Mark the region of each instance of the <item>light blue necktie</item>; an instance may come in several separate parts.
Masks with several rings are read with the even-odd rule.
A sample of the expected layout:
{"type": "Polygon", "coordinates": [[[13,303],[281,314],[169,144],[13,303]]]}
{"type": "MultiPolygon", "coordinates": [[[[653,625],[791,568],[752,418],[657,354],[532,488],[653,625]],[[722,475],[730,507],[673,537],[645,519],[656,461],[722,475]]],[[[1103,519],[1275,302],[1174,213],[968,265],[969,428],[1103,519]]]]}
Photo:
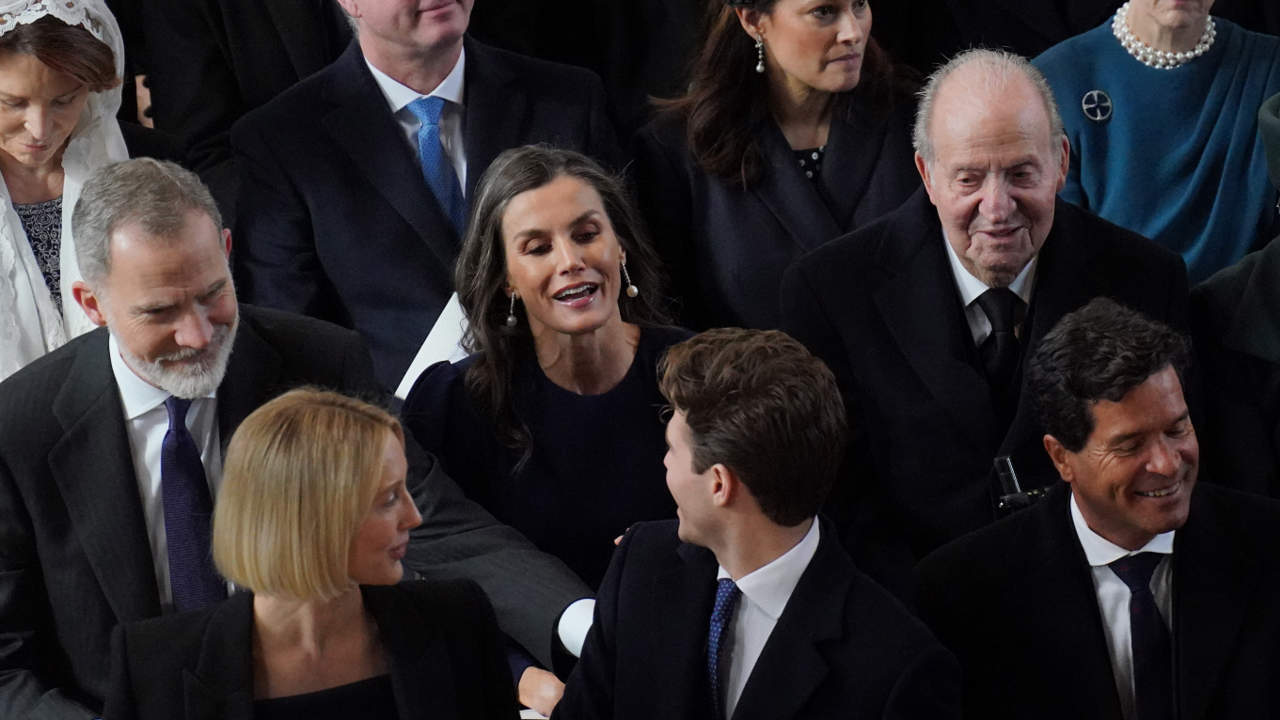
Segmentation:
{"type": "Polygon", "coordinates": [[[439,122],[443,108],[447,101],[439,97],[432,96],[417,99],[407,106],[421,124],[418,134],[418,148],[421,167],[429,187],[460,237],[464,234],[467,208],[455,171],[441,143],[439,122]]]}
{"type": "Polygon", "coordinates": [[[707,651],[707,665],[714,720],[725,720],[721,695],[721,656],[724,650],[725,633],[729,631],[732,618],[741,592],[732,579],[723,578],[718,581],[716,597],[710,622],[707,651]]]}

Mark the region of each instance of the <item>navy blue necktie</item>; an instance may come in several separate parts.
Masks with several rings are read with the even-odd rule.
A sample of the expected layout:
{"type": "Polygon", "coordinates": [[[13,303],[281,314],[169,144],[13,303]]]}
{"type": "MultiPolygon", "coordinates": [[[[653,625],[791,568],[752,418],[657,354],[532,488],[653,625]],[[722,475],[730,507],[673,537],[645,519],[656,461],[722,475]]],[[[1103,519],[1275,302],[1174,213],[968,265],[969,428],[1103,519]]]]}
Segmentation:
{"type": "Polygon", "coordinates": [[[981,345],[980,350],[987,375],[992,387],[1004,390],[1012,383],[1019,361],[1020,347],[1014,330],[1025,314],[1025,303],[1009,288],[990,288],[975,299],[986,315],[992,327],[991,333],[981,345]]]}
{"type": "Polygon", "coordinates": [[[421,124],[418,134],[418,148],[420,162],[424,176],[431,190],[460,237],[464,234],[467,208],[456,173],[442,145],[439,124],[443,108],[447,101],[440,97],[432,96],[417,99],[407,106],[421,124]]]}
{"type": "Polygon", "coordinates": [[[1143,552],[1116,560],[1109,565],[1113,572],[1129,587],[1131,594],[1129,605],[1133,662],[1136,712],[1138,720],[1167,720],[1173,717],[1173,688],[1171,642],[1168,630],[1158,610],[1150,585],[1153,572],[1164,555],[1152,552],[1143,552]]]}
{"type": "Polygon", "coordinates": [[[741,592],[732,579],[724,578],[718,581],[716,597],[710,621],[707,651],[707,668],[709,675],[709,683],[713,706],[714,720],[724,720],[725,716],[721,696],[721,658],[724,648],[725,633],[730,629],[734,611],[740,596],[741,592]]]}
{"type": "Polygon", "coordinates": [[[192,401],[171,396],[165,402],[169,420],[169,426],[162,443],[161,462],[161,491],[164,514],[171,591],[175,610],[180,611],[202,609],[226,597],[226,586],[214,568],[210,551],[212,503],[199,451],[184,421],[192,401]]]}

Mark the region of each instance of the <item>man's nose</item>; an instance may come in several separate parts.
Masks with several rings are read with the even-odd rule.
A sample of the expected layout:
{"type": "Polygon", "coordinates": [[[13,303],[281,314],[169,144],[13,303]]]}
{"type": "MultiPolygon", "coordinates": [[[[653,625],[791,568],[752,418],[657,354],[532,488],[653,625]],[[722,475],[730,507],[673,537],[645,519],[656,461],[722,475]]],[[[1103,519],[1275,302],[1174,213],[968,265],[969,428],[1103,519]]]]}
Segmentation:
{"type": "Polygon", "coordinates": [[[1002,220],[1011,215],[1015,204],[1010,194],[1007,183],[997,178],[990,178],[984,186],[979,209],[983,216],[990,220],[1002,220]]]}
{"type": "Polygon", "coordinates": [[[175,332],[175,340],[179,346],[196,349],[202,349],[208,345],[213,333],[213,326],[205,313],[197,310],[185,313],[178,323],[175,332]]]}

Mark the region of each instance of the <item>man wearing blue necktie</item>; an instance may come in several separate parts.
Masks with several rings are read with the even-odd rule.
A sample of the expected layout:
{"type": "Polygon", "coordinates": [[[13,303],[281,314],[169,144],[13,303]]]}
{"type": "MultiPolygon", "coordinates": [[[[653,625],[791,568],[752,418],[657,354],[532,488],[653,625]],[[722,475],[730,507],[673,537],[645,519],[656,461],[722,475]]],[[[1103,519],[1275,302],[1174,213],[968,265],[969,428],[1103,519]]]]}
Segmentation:
{"type": "Polygon", "coordinates": [[[1063,481],[1034,506],[943,547],[920,563],[918,596],[923,616],[960,661],[965,681],[965,716],[987,718],[1154,720],[1277,717],[1280,705],[1273,689],[1280,673],[1280,567],[1274,552],[1280,540],[1280,503],[1198,482],[1199,446],[1181,386],[1189,364],[1188,342],[1173,330],[1105,297],[1061,318],[1030,358],[1027,389],[1034,394],[1045,431],[1043,446],[1063,481]]]}
{"type": "Polygon", "coordinates": [[[452,270],[465,230],[472,189],[492,160],[504,149],[541,141],[583,152],[609,165],[618,165],[616,139],[607,119],[601,82],[588,71],[532,59],[485,46],[466,36],[473,0],[338,0],[356,29],[356,38],[338,60],[248,115],[232,129],[232,143],[241,167],[241,193],[237,208],[235,273],[245,300],[325,319],[359,331],[370,348],[379,382],[394,391],[452,294],[452,270]]]}
{"type": "Polygon", "coordinates": [[[709,330],[671,348],[662,364],[660,387],[673,412],[667,428],[667,485],[678,505],[678,520],[637,524],[625,534],[598,593],[594,626],[553,718],[645,718],[733,720],[841,717],[945,719],[959,717],[959,677],[955,660],[905,608],[853,566],[828,523],[816,517],[837,470],[846,432],[844,409],[831,372],[794,340],[779,331],[709,330]]]}

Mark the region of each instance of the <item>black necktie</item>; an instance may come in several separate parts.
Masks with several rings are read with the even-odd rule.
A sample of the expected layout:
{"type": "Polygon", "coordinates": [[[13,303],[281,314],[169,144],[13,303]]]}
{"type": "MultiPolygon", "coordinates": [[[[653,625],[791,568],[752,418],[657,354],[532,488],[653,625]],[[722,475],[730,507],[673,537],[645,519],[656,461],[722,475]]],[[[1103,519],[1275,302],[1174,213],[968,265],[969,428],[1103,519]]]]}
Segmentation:
{"type": "Polygon", "coordinates": [[[1013,382],[1020,357],[1020,346],[1014,330],[1025,314],[1025,303],[1009,288],[991,288],[980,295],[976,300],[991,323],[992,331],[979,348],[988,379],[993,389],[999,392],[1005,392],[1013,382]]]}
{"type": "Polygon", "coordinates": [[[210,552],[212,503],[199,451],[185,424],[185,417],[192,401],[171,396],[165,402],[169,418],[169,426],[162,443],[161,464],[161,489],[172,598],[176,611],[202,609],[226,597],[225,584],[214,568],[210,552]]]}
{"type": "Polygon", "coordinates": [[[728,578],[718,580],[717,592],[709,629],[707,653],[709,684],[712,700],[714,720],[724,720],[725,716],[721,697],[721,656],[723,652],[725,633],[729,630],[734,611],[741,592],[734,582],[728,578]]]}
{"type": "Polygon", "coordinates": [[[1172,660],[1169,632],[1158,610],[1150,585],[1153,572],[1164,555],[1152,552],[1143,552],[1116,560],[1109,565],[1113,572],[1129,587],[1131,594],[1129,605],[1134,678],[1136,713],[1138,720],[1167,720],[1173,717],[1172,660]]]}

